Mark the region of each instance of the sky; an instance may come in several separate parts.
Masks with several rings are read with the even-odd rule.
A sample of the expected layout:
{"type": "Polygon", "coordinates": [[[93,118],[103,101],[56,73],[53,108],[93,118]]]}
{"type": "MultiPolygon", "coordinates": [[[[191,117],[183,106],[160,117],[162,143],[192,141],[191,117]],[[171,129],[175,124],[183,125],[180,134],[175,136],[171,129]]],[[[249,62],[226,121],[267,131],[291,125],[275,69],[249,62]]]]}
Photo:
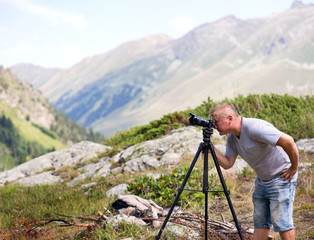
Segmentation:
{"type": "MultiPolygon", "coordinates": [[[[289,9],[295,0],[181,0],[0,0],[0,66],[7,68],[20,63],[27,63],[49,68],[60,68],[67,69],[88,57],[106,53],[124,43],[157,34],[165,34],[175,39],[180,37],[202,24],[216,21],[226,16],[231,15],[244,20],[269,16],[289,9]]],[[[314,4],[314,0],[302,0],[306,4],[314,4]]]]}

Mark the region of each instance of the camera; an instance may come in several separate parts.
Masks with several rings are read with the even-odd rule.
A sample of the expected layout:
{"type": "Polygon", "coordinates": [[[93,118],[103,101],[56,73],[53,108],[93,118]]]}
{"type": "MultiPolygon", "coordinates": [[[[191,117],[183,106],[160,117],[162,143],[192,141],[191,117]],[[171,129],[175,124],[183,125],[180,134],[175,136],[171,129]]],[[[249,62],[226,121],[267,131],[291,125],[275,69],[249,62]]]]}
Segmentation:
{"type": "Polygon", "coordinates": [[[192,113],[190,113],[191,117],[190,116],[189,121],[191,125],[195,125],[207,128],[212,128],[216,127],[214,125],[215,121],[213,120],[209,120],[198,116],[192,113]]]}

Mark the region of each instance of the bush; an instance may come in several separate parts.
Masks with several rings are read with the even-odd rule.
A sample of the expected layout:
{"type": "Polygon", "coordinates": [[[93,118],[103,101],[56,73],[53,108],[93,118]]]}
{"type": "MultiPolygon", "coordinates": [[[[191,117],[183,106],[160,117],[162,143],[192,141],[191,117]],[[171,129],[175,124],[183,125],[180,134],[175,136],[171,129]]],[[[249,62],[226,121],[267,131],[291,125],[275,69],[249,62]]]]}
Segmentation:
{"type": "MultiPolygon", "coordinates": [[[[137,177],[129,183],[128,191],[135,195],[139,196],[145,199],[154,199],[155,202],[161,206],[170,206],[174,199],[178,191],[178,187],[180,187],[188,171],[188,167],[178,167],[173,170],[171,174],[167,175],[161,175],[161,177],[155,180],[154,178],[145,176],[141,177],[137,177]]],[[[185,187],[190,189],[197,190],[202,190],[203,176],[203,170],[194,168],[191,174],[185,187]]],[[[193,202],[203,200],[204,198],[204,194],[200,192],[198,193],[191,191],[183,191],[178,201],[178,204],[187,207],[193,202]]],[[[213,191],[221,191],[221,186],[217,175],[213,174],[209,176],[209,188],[213,191]]],[[[209,192],[212,196],[217,193],[209,192]]]]}

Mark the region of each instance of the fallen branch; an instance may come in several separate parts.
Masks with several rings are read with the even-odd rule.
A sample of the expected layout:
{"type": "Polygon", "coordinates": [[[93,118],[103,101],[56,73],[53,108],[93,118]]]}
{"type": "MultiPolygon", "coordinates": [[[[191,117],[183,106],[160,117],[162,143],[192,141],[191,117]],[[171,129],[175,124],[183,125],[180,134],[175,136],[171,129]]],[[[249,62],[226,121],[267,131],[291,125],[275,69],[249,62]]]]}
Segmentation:
{"type": "Polygon", "coordinates": [[[50,221],[44,223],[44,225],[46,225],[53,222],[61,222],[64,224],[59,226],[65,227],[68,226],[85,227],[92,227],[96,225],[96,223],[95,222],[91,223],[83,224],[81,223],[69,222],[63,219],[53,219],[49,220],[50,221]]]}

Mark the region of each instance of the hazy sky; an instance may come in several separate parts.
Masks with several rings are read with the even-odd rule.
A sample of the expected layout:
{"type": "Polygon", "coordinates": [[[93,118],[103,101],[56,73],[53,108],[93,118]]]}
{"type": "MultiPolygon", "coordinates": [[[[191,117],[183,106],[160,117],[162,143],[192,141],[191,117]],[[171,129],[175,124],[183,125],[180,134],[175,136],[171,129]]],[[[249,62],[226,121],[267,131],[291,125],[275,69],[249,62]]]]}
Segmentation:
{"type": "MultiPolygon", "coordinates": [[[[244,19],[263,17],[289,9],[294,0],[0,0],[0,64],[6,68],[19,63],[30,63],[45,67],[55,67],[68,68],[87,57],[104,53],[128,41],[142,38],[147,36],[161,33],[166,34],[174,38],[178,38],[201,24],[215,21],[228,15],[233,15],[239,18],[244,19]]],[[[314,0],[303,0],[303,3],[314,3],[314,0]]]]}

